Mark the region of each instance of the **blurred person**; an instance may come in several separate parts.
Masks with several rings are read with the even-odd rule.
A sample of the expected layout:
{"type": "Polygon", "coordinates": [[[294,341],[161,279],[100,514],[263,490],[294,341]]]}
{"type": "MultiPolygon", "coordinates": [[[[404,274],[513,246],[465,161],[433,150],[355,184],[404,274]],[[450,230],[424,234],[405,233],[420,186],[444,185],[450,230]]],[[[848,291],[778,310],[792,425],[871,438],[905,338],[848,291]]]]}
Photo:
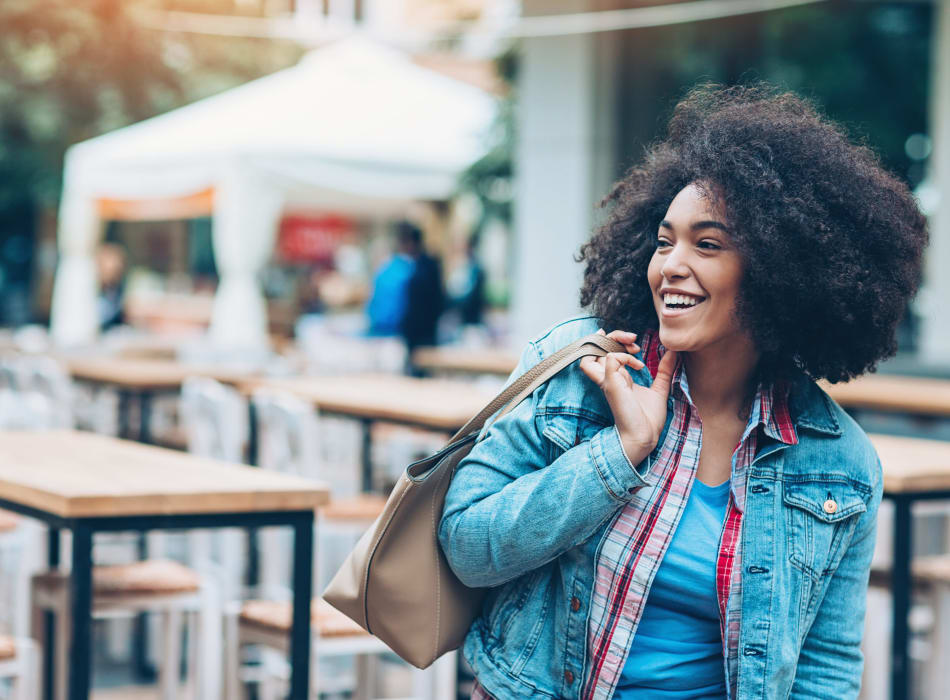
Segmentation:
{"type": "Polygon", "coordinates": [[[580,299],[591,315],[560,322],[528,344],[514,377],[576,339],[605,330],[627,350],[584,360],[557,375],[490,428],[456,469],[440,522],[440,540],[450,565],[465,585],[491,588],[462,648],[476,676],[475,700],[529,697],[614,698],[856,698],[861,680],[865,599],[882,487],[881,463],[863,430],[815,384],[816,380],[844,381],[869,371],[896,350],[895,329],[920,280],[927,225],[907,187],[804,99],[763,86],[725,88],[702,85],[677,104],[666,136],[615,185],[605,201],[611,212],[578,256],[586,264],[580,299]]]}
{"type": "Polygon", "coordinates": [[[301,281],[298,294],[300,315],[320,315],[326,312],[326,304],[322,294],[322,286],[331,271],[315,264],[306,273],[301,281]]]}
{"type": "Polygon", "coordinates": [[[105,243],[100,246],[97,253],[97,264],[99,283],[98,307],[100,330],[105,330],[124,323],[124,302],[126,278],[126,255],[123,247],[115,243],[105,243]]]}
{"type": "Polygon", "coordinates": [[[477,256],[478,238],[473,236],[466,242],[466,255],[465,262],[454,271],[450,279],[451,297],[451,306],[458,311],[460,323],[464,326],[480,326],[484,322],[486,273],[477,256]]]}
{"type": "MultiPolygon", "coordinates": [[[[440,261],[425,250],[421,230],[411,222],[403,221],[396,225],[396,233],[400,252],[412,260],[412,267],[406,289],[406,301],[405,310],[400,325],[400,330],[410,356],[414,349],[424,346],[432,346],[437,344],[437,332],[438,322],[445,305],[445,294],[440,261]]],[[[416,373],[410,366],[410,373],[416,373]]]]}
{"type": "Polygon", "coordinates": [[[397,238],[395,251],[391,258],[380,268],[373,280],[371,296],[367,305],[367,314],[369,318],[369,334],[387,336],[400,334],[404,317],[406,313],[409,281],[412,275],[415,262],[408,248],[403,242],[401,238],[397,238]]]}

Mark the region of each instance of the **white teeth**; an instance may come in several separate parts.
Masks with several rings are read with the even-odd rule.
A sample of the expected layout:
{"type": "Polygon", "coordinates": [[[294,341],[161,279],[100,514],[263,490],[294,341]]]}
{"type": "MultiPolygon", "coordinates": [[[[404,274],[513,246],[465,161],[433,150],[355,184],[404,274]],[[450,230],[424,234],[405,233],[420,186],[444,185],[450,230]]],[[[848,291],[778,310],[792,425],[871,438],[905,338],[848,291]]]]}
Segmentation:
{"type": "Polygon", "coordinates": [[[677,294],[664,294],[664,304],[669,305],[694,306],[699,303],[701,299],[689,296],[677,294]]]}

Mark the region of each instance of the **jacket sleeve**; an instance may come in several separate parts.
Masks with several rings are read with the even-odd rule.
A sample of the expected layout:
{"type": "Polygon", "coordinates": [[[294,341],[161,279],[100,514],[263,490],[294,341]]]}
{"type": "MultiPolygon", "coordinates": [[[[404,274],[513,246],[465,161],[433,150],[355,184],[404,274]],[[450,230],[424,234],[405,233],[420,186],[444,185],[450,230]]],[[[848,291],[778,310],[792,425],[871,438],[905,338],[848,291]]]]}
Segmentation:
{"type": "Polygon", "coordinates": [[[863,656],[860,648],[863,632],[869,574],[875,546],[877,514],[882,495],[881,467],[878,460],[876,469],[877,483],[867,510],[861,516],[854,536],[841,562],[833,574],[812,625],[804,640],[790,698],[857,698],[860,689],[863,666],[863,656]]]}
{"type": "MultiPolygon", "coordinates": [[[[493,424],[459,465],[448,491],[439,530],[440,542],[451,567],[462,582],[471,587],[497,586],[537,568],[589,538],[646,482],[642,476],[647,459],[636,471],[625,456],[616,430],[612,425],[597,432],[591,439],[566,450],[549,463],[549,449],[534,420],[539,397],[547,387],[542,387],[507,415],[493,424]]],[[[518,376],[541,359],[533,345],[526,350],[513,376],[518,376]]]]}

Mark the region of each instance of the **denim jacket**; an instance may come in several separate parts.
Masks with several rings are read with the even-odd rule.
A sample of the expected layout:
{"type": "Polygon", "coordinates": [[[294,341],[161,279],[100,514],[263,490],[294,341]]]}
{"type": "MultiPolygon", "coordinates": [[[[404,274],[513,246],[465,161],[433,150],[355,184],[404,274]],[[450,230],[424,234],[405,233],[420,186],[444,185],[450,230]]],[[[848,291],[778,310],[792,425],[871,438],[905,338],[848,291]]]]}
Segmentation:
{"type": "MultiPolygon", "coordinates": [[[[458,467],[448,492],[438,534],[452,571],[468,586],[491,588],[464,644],[463,653],[482,685],[497,698],[580,698],[589,666],[586,634],[598,551],[616,513],[645,482],[644,475],[667,434],[665,429],[653,454],[635,467],[625,458],[606,398],[574,363],[488,429],[458,467]]],[[[862,670],[861,649],[866,589],[875,538],[876,515],[882,492],[881,463],[863,430],[823,392],[804,376],[792,384],[788,405],[800,441],[794,446],[767,444],[757,453],[750,469],[741,537],[744,565],[756,566],[758,574],[743,585],[736,698],[856,698],[862,670]],[[832,514],[824,510],[829,484],[833,484],[837,507],[832,514]]],[[[513,378],[569,343],[599,329],[597,318],[583,317],[559,323],[526,347],[513,378]]],[[[646,369],[630,373],[636,382],[649,386],[651,377],[646,369]]]]}

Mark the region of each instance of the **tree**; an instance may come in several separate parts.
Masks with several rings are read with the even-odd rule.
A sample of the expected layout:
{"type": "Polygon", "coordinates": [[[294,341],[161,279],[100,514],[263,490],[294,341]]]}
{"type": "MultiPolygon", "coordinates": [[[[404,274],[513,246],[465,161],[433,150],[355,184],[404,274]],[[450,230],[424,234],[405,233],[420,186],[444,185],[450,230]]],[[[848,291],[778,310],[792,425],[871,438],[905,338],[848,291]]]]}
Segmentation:
{"type": "MultiPolygon", "coordinates": [[[[291,64],[299,57],[300,50],[289,44],[264,40],[188,36],[162,31],[140,21],[142,10],[155,7],[153,0],[3,0],[0,4],[0,238],[0,297],[21,295],[29,280],[29,254],[33,247],[36,211],[55,207],[59,195],[64,152],[72,144],[158,114],[291,64]]],[[[0,309],[0,320],[24,322],[23,313],[0,309]]]]}

